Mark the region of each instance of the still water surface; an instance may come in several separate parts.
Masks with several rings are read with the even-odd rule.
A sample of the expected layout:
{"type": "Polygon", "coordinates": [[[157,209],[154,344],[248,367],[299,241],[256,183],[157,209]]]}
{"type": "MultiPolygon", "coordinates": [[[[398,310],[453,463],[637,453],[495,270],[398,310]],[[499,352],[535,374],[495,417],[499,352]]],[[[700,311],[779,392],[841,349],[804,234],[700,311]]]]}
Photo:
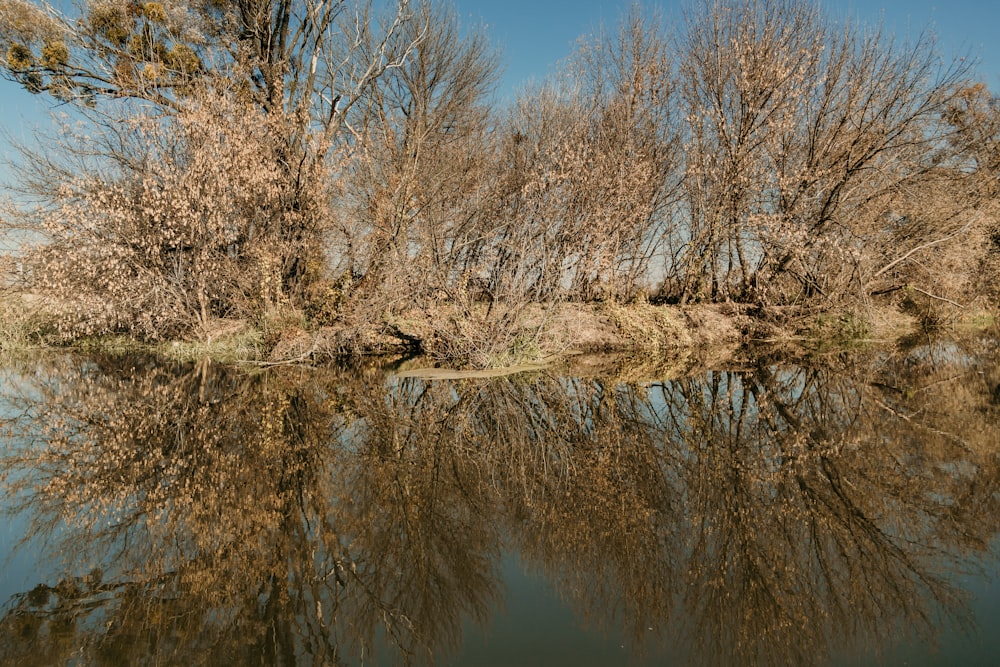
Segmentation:
{"type": "Polygon", "coordinates": [[[731,664],[736,665],[993,664],[1000,647],[1000,354],[995,340],[916,342],[909,346],[792,359],[764,354],[734,368],[674,367],[623,360],[581,360],[571,369],[480,380],[436,381],[396,377],[388,366],[255,371],[212,364],[168,364],[146,357],[55,356],[9,364],[0,372],[0,560],[0,665],[442,664],[479,665],[731,664]]]}

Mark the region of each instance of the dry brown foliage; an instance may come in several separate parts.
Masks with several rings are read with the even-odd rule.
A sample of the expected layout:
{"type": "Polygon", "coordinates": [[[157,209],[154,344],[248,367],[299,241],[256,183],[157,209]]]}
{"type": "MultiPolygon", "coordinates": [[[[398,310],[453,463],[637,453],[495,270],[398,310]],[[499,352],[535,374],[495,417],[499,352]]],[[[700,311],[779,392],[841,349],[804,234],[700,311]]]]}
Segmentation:
{"type": "Polygon", "coordinates": [[[148,337],[205,334],[213,317],[260,319],[277,302],[306,313],[312,326],[332,326],[348,341],[371,329],[392,333],[394,320],[409,308],[465,314],[426,338],[453,361],[504,357],[525,332],[518,322],[531,304],[638,300],[726,302],[864,311],[877,296],[947,311],[961,309],[993,287],[1000,268],[996,209],[1000,113],[993,98],[961,60],[943,61],[929,33],[905,43],[876,28],[836,23],[816,5],[788,0],[706,0],[687,9],[681,33],[669,33],[662,18],[635,5],[616,27],[585,39],[556,75],[497,112],[492,96],[500,59],[481,28],[462,27],[454,10],[432,0],[398,0],[377,11],[370,2],[237,2],[227,9],[213,2],[146,3],[125,9],[93,1],[76,20],[45,3],[0,1],[0,38],[5,76],[90,110],[91,140],[69,145],[66,159],[29,157],[21,187],[43,201],[39,209],[6,222],[45,231],[48,245],[37,250],[33,287],[68,308],[67,333],[127,331],[148,337]]]}
{"type": "Polygon", "coordinates": [[[36,232],[44,235],[44,242],[22,259],[32,288],[54,302],[62,315],[61,329],[68,335],[125,332],[144,338],[208,336],[217,318],[255,318],[286,299],[284,276],[289,262],[315,261],[319,249],[300,245],[304,239],[289,238],[289,229],[320,229],[322,173],[303,174],[315,184],[309,201],[304,192],[290,192],[285,172],[279,168],[284,125],[224,96],[205,93],[201,103],[168,118],[152,118],[144,114],[126,119],[122,135],[128,134],[127,157],[115,171],[70,177],[56,188],[58,201],[32,212],[36,232]]]}
{"type": "MultiPolygon", "coordinates": [[[[678,298],[756,299],[768,304],[808,299],[863,304],[869,293],[873,274],[884,272],[888,264],[930,259],[933,245],[973,229],[965,224],[979,199],[964,192],[936,200],[934,208],[910,218],[908,230],[894,229],[906,206],[921,206],[911,195],[923,192],[929,177],[949,162],[949,127],[940,120],[955,100],[966,72],[961,63],[941,64],[930,35],[919,36],[913,43],[898,42],[880,30],[835,26],[813,5],[776,0],[711,2],[705,11],[691,14],[682,44],[680,76],[688,118],[686,191],[691,227],[674,268],[679,282],[678,298]]],[[[977,247],[969,247],[968,265],[978,262],[977,247]]]]}

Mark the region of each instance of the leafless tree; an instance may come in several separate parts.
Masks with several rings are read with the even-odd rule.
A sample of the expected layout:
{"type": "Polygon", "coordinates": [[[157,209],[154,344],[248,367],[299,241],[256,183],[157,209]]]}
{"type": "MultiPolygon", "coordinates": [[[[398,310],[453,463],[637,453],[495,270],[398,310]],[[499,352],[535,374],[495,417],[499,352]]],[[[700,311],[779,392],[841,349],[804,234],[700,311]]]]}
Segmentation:
{"type": "MultiPolygon", "coordinates": [[[[282,195],[270,202],[269,225],[252,227],[259,240],[278,251],[279,291],[295,301],[319,269],[325,218],[315,205],[328,191],[329,166],[354,147],[352,110],[382,76],[402,64],[421,35],[410,31],[402,44],[403,27],[414,18],[409,1],[401,0],[376,13],[372,3],[250,0],[235,2],[126,3],[86,2],[69,15],[49,3],[13,0],[0,3],[0,44],[4,52],[2,73],[34,92],[43,92],[72,103],[93,123],[86,150],[119,167],[127,179],[149,155],[144,151],[130,155],[128,142],[122,145],[118,119],[137,113],[168,126],[175,115],[194,114],[220,95],[245,108],[239,112],[272,129],[257,155],[219,155],[222,160],[239,159],[280,175],[282,195]]],[[[50,204],[62,200],[66,173],[57,169],[26,184],[39,197],[50,204]]],[[[54,163],[44,159],[33,167],[43,172],[54,163]]],[[[169,168],[184,169],[182,161],[169,168]]]]}
{"type": "Polygon", "coordinates": [[[443,356],[491,364],[539,338],[524,325],[527,312],[562,301],[628,301],[662,284],[654,298],[670,302],[715,301],[862,309],[876,298],[959,309],[987,289],[997,270],[997,106],[985,88],[967,80],[968,64],[941,58],[929,33],[906,43],[874,28],[833,21],[818,5],[787,0],[704,0],[688,7],[682,31],[671,38],[662,17],[634,5],[617,27],[588,37],[552,77],[497,114],[491,110],[499,60],[483,29],[462,27],[454,11],[432,0],[397,0],[391,3],[257,0],[114,4],[93,0],[69,15],[44,2],[0,0],[0,71],[19,84],[73,103],[92,121],[84,141],[63,142],[61,156],[24,154],[21,187],[42,204],[3,215],[5,228],[41,230],[52,243],[34,256],[43,266],[63,269],[27,272],[62,307],[77,300],[75,333],[122,330],[149,336],[206,334],[213,318],[256,317],[276,305],[303,309],[314,324],[361,328],[377,323],[392,334],[393,320],[409,307],[436,313],[443,325],[416,339],[443,356]],[[114,264],[112,253],[95,249],[109,239],[131,259],[142,244],[157,246],[155,262],[114,264]],[[182,287],[165,257],[182,257],[185,277],[209,272],[182,287]],[[190,230],[183,245],[156,235],[166,228],[190,230]],[[211,247],[212,262],[196,258],[195,247],[211,247]],[[143,208],[171,194],[162,212],[143,208]],[[249,195],[240,180],[258,183],[260,192],[249,195]],[[146,309],[159,314],[135,322],[146,309]]]}
{"type": "Polygon", "coordinates": [[[670,207],[677,191],[680,156],[671,58],[658,15],[646,15],[636,5],[610,33],[601,32],[582,42],[559,78],[520,98],[501,130],[501,161],[494,193],[495,218],[506,223],[497,230],[496,260],[488,278],[495,291],[504,280],[523,283],[537,298],[628,299],[647,285],[651,260],[660,250],[670,207]]]}
{"type": "MultiPolygon", "coordinates": [[[[835,301],[848,295],[864,300],[864,289],[882,253],[896,260],[926,242],[926,237],[895,239],[891,245],[884,242],[891,223],[892,200],[940,165],[949,129],[940,122],[967,70],[959,61],[942,63],[927,33],[908,44],[889,38],[880,29],[866,30],[852,24],[837,28],[816,6],[780,0],[710,1],[688,16],[686,32],[680,42],[681,83],[688,126],[686,190],[689,226],[679,230],[673,291],[682,300],[728,298],[786,302],[818,296],[835,301]]],[[[938,239],[953,233],[954,228],[938,231],[938,239]]]]}
{"type": "Polygon", "coordinates": [[[361,297],[385,296],[402,304],[412,303],[412,298],[433,298],[438,290],[455,288],[461,277],[462,260],[479,223],[479,207],[490,158],[490,95],[499,71],[499,58],[480,27],[467,32],[452,9],[423,0],[415,5],[415,18],[402,27],[402,44],[415,44],[404,65],[387,73],[358,106],[358,154],[351,164],[343,211],[342,235],[334,246],[343,249],[342,269],[364,281],[361,297]]]}

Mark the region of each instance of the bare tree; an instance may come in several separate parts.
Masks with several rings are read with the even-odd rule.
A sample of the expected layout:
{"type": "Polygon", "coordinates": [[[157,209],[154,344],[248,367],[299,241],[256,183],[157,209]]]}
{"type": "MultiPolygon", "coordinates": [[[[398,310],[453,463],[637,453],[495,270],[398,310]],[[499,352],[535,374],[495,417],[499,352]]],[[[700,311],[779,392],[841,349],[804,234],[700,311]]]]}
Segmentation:
{"type": "Polygon", "coordinates": [[[733,298],[784,301],[821,296],[835,301],[849,294],[862,300],[873,257],[885,250],[897,258],[923,242],[921,238],[889,248],[883,243],[890,200],[941,162],[941,151],[949,131],[940,122],[966,69],[959,61],[942,64],[930,35],[923,35],[911,44],[898,43],[878,30],[865,31],[851,24],[839,29],[814,6],[780,0],[711,1],[698,15],[689,15],[687,30],[680,44],[683,61],[681,73],[688,127],[686,187],[690,229],[682,230],[673,288],[680,300],[733,298]]]}
{"type": "Polygon", "coordinates": [[[34,287],[65,303],[80,297],[72,331],[207,332],[213,317],[257,317],[277,304],[303,308],[316,323],[350,326],[390,320],[407,307],[438,309],[455,325],[436,332],[445,349],[492,348],[486,359],[525,341],[519,321],[530,304],[633,299],[660,282],[659,300],[865,307],[873,297],[910,295],[956,308],[966,304],[996,270],[997,112],[986,90],[967,81],[967,64],[943,61],[928,33],[904,43],[874,29],[834,22],[814,4],[783,0],[704,0],[688,8],[682,33],[670,40],[662,18],[635,5],[615,29],[586,38],[554,78],[522,95],[501,115],[490,109],[500,61],[482,29],[463,28],[453,10],[432,0],[263,0],[118,3],[90,0],[71,15],[45,2],[0,0],[0,73],[30,89],[73,104],[91,121],[85,141],[63,143],[63,156],[26,154],[20,186],[41,204],[5,215],[3,225],[43,232],[50,244],[35,255],[34,287]],[[160,232],[186,228],[192,235],[180,245],[160,232]],[[167,193],[174,193],[161,212],[144,212],[167,193]],[[183,280],[165,257],[183,257],[183,280]],[[158,248],[137,265],[136,247],[158,248]],[[241,181],[260,183],[260,192],[248,194],[241,181]],[[128,250],[113,258],[101,245],[128,250]]]}
{"type": "Polygon", "coordinates": [[[776,138],[795,121],[796,103],[807,81],[816,79],[823,32],[817,8],[798,3],[754,0],[746,2],[711,1],[697,6],[686,16],[686,30],[679,44],[680,80],[686,123],[686,228],[680,228],[672,249],[674,278],[678,281],[679,299],[716,299],[747,292],[763,252],[755,235],[750,217],[768,212],[762,196],[774,187],[773,149],[776,138]]]}
{"type": "MultiPolygon", "coordinates": [[[[150,339],[192,335],[211,339],[219,318],[254,319],[284,301],[284,261],[317,254],[285,237],[281,230],[323,221],[323,189],[297,193],[281,166],[280,146],[285,126],[252,107],[221,94],[202,93],[176,114],[163,118],[142,114],[120,121],[118,147],[129,162],[116,170],[87,172],[64,180],[57,191],[61,199],[33,212],[34,231],[42,236],[37,246],[22,256],[34,289],[47,298],[62,315],[61,330],[69,336],[119,331],[150,339]]],[[[322,162],[308,176],[316,189],[326,180],[322,162]]]]}
{"type": "Polygon", "coordinates": [[[494,198],[497,209],[493,216],[508,223],[498,230],[497,260],[489,278],[494,284],[516,276],[534,283],[532,291],[541,298],[556,295],[582,300],[631,298],[647,282],[651,259],[659,250],[677,188],[677,172],[680,159],[677,116],[673,106],[674,84],[668,44],[661,34],[657,15],[646,16],[636,5],[615,30],[584,41],[567,65],[561,81],[551,82],[520,100],[502,130],[503,153],[494,198]]]}
{"type": "Polygon", "coordinates": [[[362,298],[385,295],[399,303],[435,296],[437,290],[453,288],[459,282],[462,261],[478,220],[478,208],[489,165],[489,96],[499,71],[499,60],[481,28],[463,29],[453,9],[426,1],[416,3],[414,19],[403,26],[400,36],[403,45],[415,44],[404,65],[387,73],[359,105],[359,150],[351,165],[344,205],[341,243],[345,249],[343,269],[363,279],[362,298]]]}
{"type": "Polygon", "coordinates": [[[959,158],[952,168],[962,186],[954,192],[966,194],[973,203],[979,218],[973,226],[970,236],[974,239],[978,237],[984,242],[983,252],[978,266],[972,269],[976,277],[963,297],[969,298],[979,295],[997,301],[1000,282],[1000,210],[998,198],[1000,191],[1000,101],[981,83],[974,83],[960,88],[947,109],[944,119],[954,130],[950,138],[959,158]]]}
{"type": "MultiPolygon", "coordinates": [[[[177,4],[86,2],[76,14],[66,14],[48,3],[11,0],[0,3],[0,45],[5,53],[2,65],[3,74],[34,91],[77,104],[106,135],[104,157],[133,169],[136,156],[121,154],[115,114],[138,112],[168,121],[169,115],[193,111],[219,90],[246,107],[246,113],[279,130],[269,133],[268,145],[247,162],[282,172],[283,195],[271,202],[270,225],[252,228],[284,253],[280,258],[280,291],[296,300],[315,272],[323,236],[323,219],[311,204],[327,185],[315,179],[342,150],[354,147],[351,111],[368,93],[378,79],[404,62],[420,35],[409,31],[407,44],[400,41],[404,25],[413,18],[408,0],[389,4],[387,14],[375,12],[371,2],[340,0],[334,2],[249,0],[232,3],[194,0],[177,4]]],[[[59,202],[60,178],[35,179],[36,195],[59,202]]]]}

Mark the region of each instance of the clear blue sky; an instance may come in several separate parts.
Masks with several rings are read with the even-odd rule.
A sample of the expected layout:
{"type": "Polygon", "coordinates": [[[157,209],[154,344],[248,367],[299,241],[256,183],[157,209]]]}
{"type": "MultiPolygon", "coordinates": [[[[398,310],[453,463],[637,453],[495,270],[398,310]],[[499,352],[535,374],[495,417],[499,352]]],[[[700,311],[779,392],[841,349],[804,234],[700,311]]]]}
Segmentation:
{"type": "MultiPolygon", "coordinates": [[[[614,24],[631,0],[453,0],[463,21],[485,23],[496,44],[503,49],[505,60],[505,75],[499,91],[501,96],[508,97],[523,83],[544,78],[557,62],[569,55],[576,40],[602,24],[614,24]]],[[[950,0],[946,2],[923,0],[826,0],[820,4],[834,17],[852,16],[866,23],[884,22],[886,29],[902,37],[913,36],[930,26],[937,34],[942,53],[947,56],[970,55],[980,60],[979,78],[1000,94],[1000,2],[996,0],[950,0]]],[[[0,80],[0,125],[15,137],[30,137],[34,126],[39,123],[46,124],[50,106],[44,99],[29,95],[11,83],[0,80]]],[[[659,7],[668,18],[678,18],[684,0],[663,0],[646,4],[659,7]]],[[[0,156],[9,153],[9,145],[0,139],[0,156]]]]}
{"type": "MultiPolygon", "coordinates": [[[[456,4],[464,20],[479,19],[486,23],[497,44],[504,49],[507,68],[502,93],[506,93],[532,78],[542,78],[556,62],[569,55],[577,38],[592,32],[602,22],[611,26],[630,5],[631,0],[457,0],[456,4]]],[[[1000,93],[1000,0],[948,0],[944,2],[924,0],[826,0],[819,3],[834,18],[852,17],[866,24],[876,24],[882,19],[887,30],[902,37],[915,36],[929,26],[936,32],[943,55],[970,55],[981,60],[980,77],[994,91],[1000,93]]],[[[668,19],[679,19],[681,7],[691,4],[685,0],[662,0],[641,4],[661,9],[668,19]]]]}

